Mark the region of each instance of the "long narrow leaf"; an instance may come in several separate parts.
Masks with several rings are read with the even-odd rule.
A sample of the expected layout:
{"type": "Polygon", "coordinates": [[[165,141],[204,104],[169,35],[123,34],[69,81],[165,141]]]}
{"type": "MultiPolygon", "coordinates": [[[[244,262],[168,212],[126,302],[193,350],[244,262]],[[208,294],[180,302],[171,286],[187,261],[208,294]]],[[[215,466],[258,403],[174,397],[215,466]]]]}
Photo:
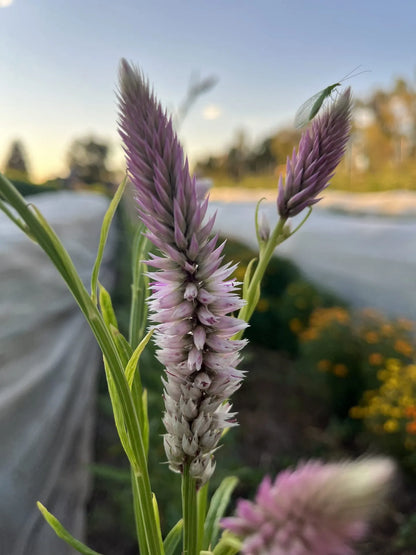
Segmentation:
{"type": "Polygon", "coordinates": [[[148,283],[148,278],[146,274],[146,266],[142,261],[147,258],[149,247],[149,241],[144,233],[146,228],[143,224],[138,224],[134,238],[132,248],[132,286],[131,284],[132,295],[129,330],[129,340],[133,348],[138,344],[142,337],[146,326],[147,316],[147,305],[145,301],[148,283]]]}
{"type": "Polygon", "coordinates": [[[161,532],[160,521],[160,514],[159,512],[157,500],[155,495],[154,492],[152,498],[153,504],[153,508],[156,521],[158,527],[159,535],[158,537],[159,541],[160,552],[163,553],[164,549],[162,536],[161,532]]]}
{"type": "Polygon", "coordinates": [[[131,482],[133,497],[133,506],[134,510],[136,531],[138,542],[140,547],[140,551],[141,555],[151,555],[149,545],[149,539],[144,526],[143,512],[143,508],[141,503],[140,494],[138,487],[137,480],[133,469],[131,469],[131,482]]]}
{"type": "MultiPolygon", "coordinates": [[[[150,430],[148,414],[148,398],[147,391],[145,388],[142,393],[142,400],[140,408],[141,408],[141,419],[140,421],[142,425],[142,434],[144,446],[145,448],[146,456],[148,455],[149,445],[149,432],[150,430]]],[[[137,373],[134,382],[135,384],[137,381],[137,373]]],[[[134,388],[134,383],[133,386],[134,388]]]]}
{"type": "Polygon", "coordinates": [[[216,542],[219,534],[219,520],[223,517],[233,492],[238,482],[238,478],[230,476],[224,479],[212,497],[209,508],[205,524],[205,528],[203,546],[204,550],[212,549],[216,542]]]}
{"type": "Polygon", "coordinates": [[[183,525],[183,521],[181,518],[176,524],[170,531],[166,537],[163,543],[165,552],[165,555],[175,555],[176,548],[178,546],[182,536],[183,525]]]}
{"type": "Polygon", "coordinates": [[[104,364],[110,397],[113,409],[114,419],[121,443],[132,465],[139,469],[139,467],[135,458],[126,429],[124,417],[120,404],[120,399],[110,370],[106,359],[104,359],[104,364]]]}
{"type": "Polygon", "coordinates": [[[23,221],[12,213],[7,206],[1,199],[0,202],[0,210],[2,210],[16,226],[20,228],[27,236],[33,240],[34,240],[33,236],[30,233],[28,228],[23,221]]]}
{"type": "Polygon", "coordinates": [[[247,266],[244,277],[243,282],[243,288],[242,292],[243,294],[243,298],[247,297],[249,287],[254,264],[257,262],[257,258],[253,258],[249,263],[247,266]]]}
{"type": "Polygon", "coordinates": [[[94,550],[93,550],[78,540],[73,537],[63,526],[58,520],[58,519],[54,516],[45,508],[43,504],[38,501],[37,505],[40,511],[45,519],[54,531],[58,537],[59,537],[72,547],[74,548],[80,553],[84,555],[102,555],[94,550]]]}
{"type": "Polygon", "coordinates": [[[118,352],[123,364],[124,370],[133,353],[133,351],[130,345],[122,333],[117,329],[110,325],[110,331],[113,338],[116,344],[118,352]]]}
{"type": "Polygon", "coordinates": [[[102,284],[98,283],[99,291],[99,302],[102,315],[105,322],[108,328],[112,326],[118,330],[118,324],[117,320],[112,303],[111,297],[109,293],[102,284]]]}
{"type": "Polygon", "coordinates": [[[127,180],[127,175],[118,188],[110,204],[104,217],[100,235],[99,247],[98,248],[96,260],[92,271],[91,282],[91,297],[95,305],[97,301],[97,285],[99,272],[102,261],[104,250],[106,244],[111,223],[126,186],[127,180]]]}
{"type": "Polygon", "coordinates": [[[198,523],[198,539],[197,552],[199,553],[202,549],[204,538],[204,529],[206,517],[207,509],[208,492],[209,488],[209,482],[208,482],[198,490],[197,495],[197,505],[198,509],[197,513],[198,523]]]}
{"type": "Polygon", "coordinates": [[[235,555],[241,551],[242,546],[242,542],[236,537],[232,534],[225,530],[219,542],[215,548],[213,552],[214,555],[235,555]]]}
{"type": "Polygon", "coordinates": [[[126,378],[131,390],[133,382],[138,363],[140,357],[143,351],[150,339],[152,335],[154,330],[152,328],[139,344],[133,353],[127,365],[125,370],[126,378]]]}

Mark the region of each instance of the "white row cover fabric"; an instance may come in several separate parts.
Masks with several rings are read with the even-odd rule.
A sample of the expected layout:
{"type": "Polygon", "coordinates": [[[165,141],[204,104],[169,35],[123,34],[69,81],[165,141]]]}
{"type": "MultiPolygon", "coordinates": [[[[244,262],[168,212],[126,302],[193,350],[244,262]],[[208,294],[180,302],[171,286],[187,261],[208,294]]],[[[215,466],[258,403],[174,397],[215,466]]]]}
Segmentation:
{"type": "MultiPolygon", "coordinates": [[[[45,254],[0,212],[0,555],[68,555],[74,553],[46,524],[36,506],[36,500],[41,501],[80,540],[85,532],[85,505],[89,490],[89,466],[91,458],[96,376],[100,358],[93,336],[63,280],[45,254]]],[[[35,204],[52,225],[68,250],[87,288],[98,245],[101,223],[108,205],[107,199],[95,194],[62,192],[39,195],[26,200],[35,204]]],[[[115,244],[113,239],[107,247],[100,278],[108,286],[111,281],[111,254],[115,244]]]]}
{"type": "MultiPolygon", "coordinates": [[[[372,307],[392,316],[403,316],[416,320],[416,217],[410,217],[404,205],[402,215],[396,211],[396,216],[360,215],[348,213],[346,205],[342,214],[321,209],[318,205],[302,228],[276,249],[276,255],[284,256],[295,262],[305,274],[318,284],[329,289],[357,307],[372,307]]],[[[210,205],[212,211],[217,210],[216,231],[225,237],[233,237],[256,249],[257,245],[254,223],[255,202],[233,203],[214,202],[210,205]]],[[[261,209],[266,215],[271,227],[276,223],[278,217],[275,203],[266,202],[261,204],[261,209]]],[[[306,211],[290,222],[293,230],[305,215],[306,211]]]]}

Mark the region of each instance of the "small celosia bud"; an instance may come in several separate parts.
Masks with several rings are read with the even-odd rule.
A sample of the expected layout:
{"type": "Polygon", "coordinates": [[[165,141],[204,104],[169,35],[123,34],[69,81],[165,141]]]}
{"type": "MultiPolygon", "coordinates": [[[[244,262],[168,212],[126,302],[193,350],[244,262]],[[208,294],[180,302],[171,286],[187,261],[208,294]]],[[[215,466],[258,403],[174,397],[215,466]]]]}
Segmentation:
{"type": "Polygon", "coordinates": [[[395,467],[389,459],[377,458],[351,462],[326,464],[316,461],[300,465],[294,470],[285,470],[278,475],[273,484],[267,476],[260,485],[254,502],[243,500],[238,501],[236,516],[223,519],[222,526],[238,536],[243,542],[242,551],[243,555],[349,555],[355,553],[351,544],[363,538],[367,531],[370,519],[377,513],[386,495],[395,472],[395,467]]]}
{"type": "Polygon", "coordinates": [[[267,218],[266,214],[264,212],[260,212],[259,221],[258,232],[259,238],[260,236],[261,241],[266,242],[268,241],[270,234],[270,225],[267,218]]]}
{"type": "Polygon", "coordinates": [[[351,124],[351,96],[350,89],[347,89],[324,113],[313,120],[312,126],[303,133],[299,143],[298,152],[294,149],[292,156],[287,158],[285,185],[281,176],[279,177],[277,206],[279,215],[284,219],[298,215],[304,208],[312,206],[321,199],[316,197],[328,186],[336,168],[344,154],[349,137],[351,124]]]}

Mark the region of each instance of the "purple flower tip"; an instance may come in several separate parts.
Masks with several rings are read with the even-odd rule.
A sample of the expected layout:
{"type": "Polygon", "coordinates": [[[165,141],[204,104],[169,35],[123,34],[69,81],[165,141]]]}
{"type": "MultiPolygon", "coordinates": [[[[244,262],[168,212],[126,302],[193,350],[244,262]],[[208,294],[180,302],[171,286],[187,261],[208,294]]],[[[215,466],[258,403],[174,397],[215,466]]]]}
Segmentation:
{"type": "Polygon", "coordinates": [[[305,208],[311,206],[319,201],[318,195],[328,186],[336,168],[344,154],[349,137],[351,125],[351,92],[349,87],[324,113],[313,120],[312,126],[303,133],[299,143],[298,152],[294,149],[292,156],[287,159],[285,184],[283,186],[283,178],[279,177],[277,205],[279,215],[285,219],[297,215],[305,208]]]}

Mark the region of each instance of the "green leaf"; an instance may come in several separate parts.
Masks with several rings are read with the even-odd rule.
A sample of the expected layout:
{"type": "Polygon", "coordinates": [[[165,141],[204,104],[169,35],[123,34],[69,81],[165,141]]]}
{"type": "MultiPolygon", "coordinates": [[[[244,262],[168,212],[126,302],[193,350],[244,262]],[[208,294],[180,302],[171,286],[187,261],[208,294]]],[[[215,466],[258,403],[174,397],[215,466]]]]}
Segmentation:
{"type": "Polygon", "coordinates": [[[160,517],[157,500],[155,494],[153,492],[152,496],[152,499],[153,507],[155,518],[157,524],[157,528],[159,533],[159,540],[160,552],[163,553],[164,549],[161,531],[160,522],[160,517]]]}
{"type": "Polygon", "coordinates": [[[19,218],[13,214],[13,213],[8,207],[1,199],[0,201],[0,210],[2,210],[16,226],[20,228],[29,238],[36,242],[33,236],[30,232],[29,229],[25,223],[19,218]]]}
{"type": "Polygon", "coordinates": [[[124,369],[126,367],[133,353],[133,351],[130,345],[122,333],[117,329],[110,325],[110,330],[111,334],[115,341],[118,353],[122,361],[124,369]]]}
{"type": "Polygon", "coordinates": [[[101,283],[98,284],[99,290],[99,301],[102,315],[105,322],[108,328],[110,328],[110,325],[118,330],[118,325],[115,313],[113,307],[111,297],[108,291],[104,287],[101,283]]]}
{"type": "Polygon", "coordinates": [[[143,507],[141,502],[140,493],[138,487],[137,477],[131,468],[131,481],[133,497],[133,506],[134,510],[136,531],[137,537],[140,547],[140,555],[151,555],[149,549],[148,540],[144,523],[143,507]]]}
{"type": "Polygon", "coordinates": [[[132,246],[132,282],[131,287],[132,295],[129,330],[129,341],[133,348],[139,343],[144,334],[147,318],[147,310],[146,297],[148,290],[148,278],[146,274],[147,269],[146,265],[142,261],[147,257],[149,249],[149,241],[144,233],[146,229],[142,223],[137,227],[132,246]]]}
{"type": "Polygon", "coordinates": [[[151,329],[139,344],[133,353],[126,367],[125,372],[126,378],[131,390],[139,359],[143,351],[150,339],[153,333],[154,329],[151,329]]]}
{"type": "Polygon", "coordinates": [[[100,240],[95,263],[92,271],[91,282],[91,298],[95,305],[97,302],[97,287],[99,271],[102,261],[104,249],[106,244],[111,223],[126,186],[127,180],[127,174],[118,188],[112,200],[104,217],[100,235],[100,240]]]}
{"type": "Polygon", "coordinates": [[[142,434],[145,451],[147,457],[149,446],[149,429],[148,406],[148,398],[147,391],[148,390],[144,389],[142,395],[141,412],[142,434]]]}
{"type": "Polygon", "coordinates": [[[57,535],[59,537],[72,547],[76,549],[80,553],[84,555],[101,555],[101,554],[93,550],[78,540],[73,537],[62,525],[55,516],[53,516],[38,500],[37,505],[40,511],[45,519],[57,535]]]}
{"type": "Polygon", "coordinates": [[[215,544],[219,534],[219,520],[223,517],[233,492],[238,482],[238,478],[230,476],[224,479],[213,495],[210,504],[205,524],[204,538],[203,545],[203,549],[211,549],[215,544]]]}
{"type": "Polygon", "coordinates": [[[178,546],[182,536],[183,524],[183,518],[176,523],[176,524],[170,531],[166,537],[163,543],[165,552],[165,555],[174,555],[177,547],[178,546]]]}
{"type": "Polygon", "coordinates": [[[115,424],[123,447],[132,465],[137,473],[139,466],[134,455],[127,432],[119,395],[117,390],[108,364],[104,357],[104,365],[108,386],[111,401],[113,410],[115,424]]]}
{"type": "Polygon", "coordinates": [[[202,548],[204,537],[204,529],[206,517],[209,485],[209,482],[207,482],[198,490],[197,495],[197,511],[198,525],[197,523],[198,531],[198,539],[197,552],[199,553],[202,548]]]}
{"type": "Polygon", "coordinates": [[[224,531],[220,540],[213,552],[214,555],[235,555],[241,551],[242,546],[242,542],[235,536],[228,531],[224,531]]]}
{"type": "Polygon", "coordinates": [[[243,281],[243,287],[242,291],[243,295],[243,299],[247,298],[248,291],[251,279],[252,272],[254,264],[257,262],[257,258],[253,258],[249,263],[247,266],[243,281]]]}

